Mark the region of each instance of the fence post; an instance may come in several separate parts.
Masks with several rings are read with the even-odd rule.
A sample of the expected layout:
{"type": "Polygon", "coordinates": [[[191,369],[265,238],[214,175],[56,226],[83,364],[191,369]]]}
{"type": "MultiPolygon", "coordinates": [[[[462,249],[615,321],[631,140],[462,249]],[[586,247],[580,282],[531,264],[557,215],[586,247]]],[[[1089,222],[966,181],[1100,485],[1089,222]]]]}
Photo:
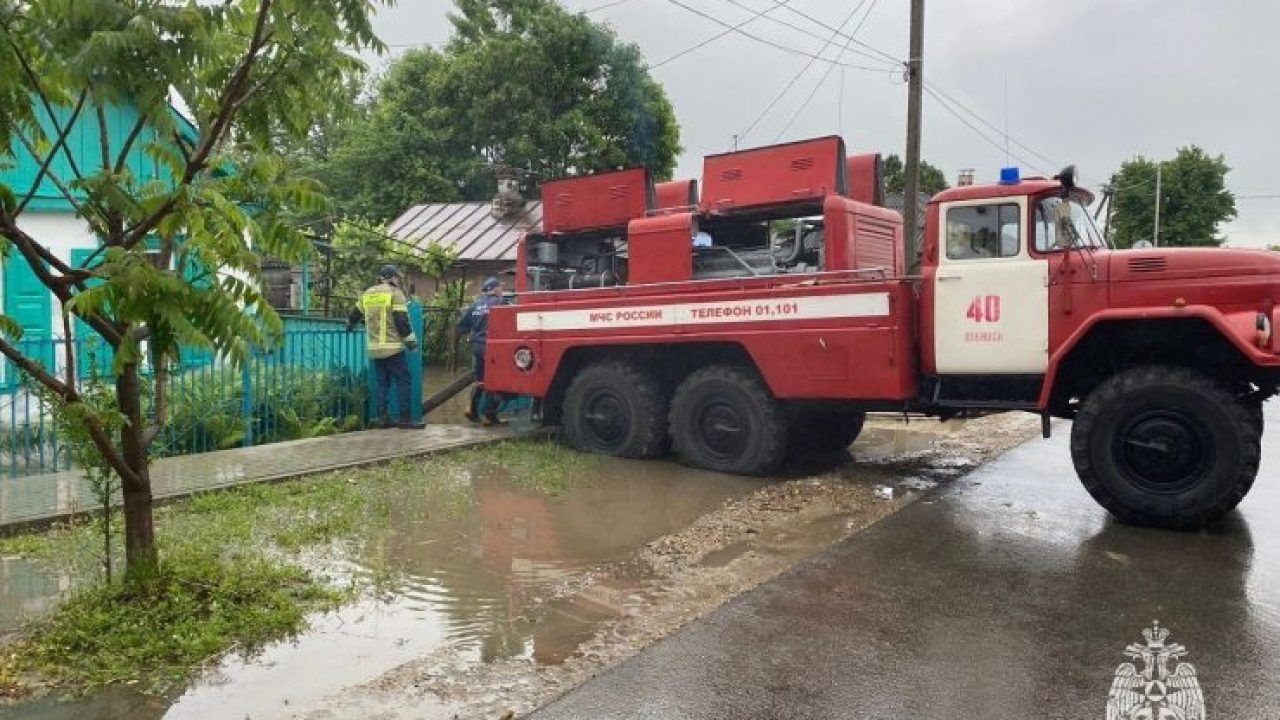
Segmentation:
{"type": "Polygon", "coordinates": [[[310,287],[311,283],[310,262],[310,255],[302,260],[301,269],[301,276],[300,283],[301,289],[300,308],[301,312],[304,317],[309,316],[310,304],[310,287]]]}
{"type": "Polygon", "coordinates": [[[422,304],[415,298],[410,300],[408,310],[411,326],[418,340],[417,346],[408,352],[408,358],[411,380],[410,387],[411,409],[412,420],[419,423],[422,419],[422,406],[424,375],[424,350],[426,341],[425,334],[425,322],[422,304]]]}
{"type": "Polygon", "coordinates": [[[242,397],[241,409],[244,425],[244,430],[242,442],[242,447],[253,447],[253,400],[252,396],[253,386],[250,364],[253,355],[251,351],[241,367],[242,397]]]}

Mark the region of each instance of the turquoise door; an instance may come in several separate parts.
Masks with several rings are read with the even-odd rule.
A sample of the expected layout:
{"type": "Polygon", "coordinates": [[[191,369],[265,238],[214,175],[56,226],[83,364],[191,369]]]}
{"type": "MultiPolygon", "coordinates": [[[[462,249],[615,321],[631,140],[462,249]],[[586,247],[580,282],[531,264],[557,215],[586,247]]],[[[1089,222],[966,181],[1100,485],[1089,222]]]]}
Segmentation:
{"type": "MultiPolygon", "coordinates": [[[[113,351],[99,333],[78,317],[74,317],[73,324],[76,346],[77,371],[80,378],[90,378],[96,375],[100,379],[108,379],[112,377],[113,351]]],[[[97,249],[72,249],[70,256],[71,264],[76,267],[83,267],[97,249]]],[[[99,280],[90,280],[89,286],[99,284],[99,280]]],[[[101,255],[94,260],[94,265],[101,261],[101,255]]]]}
{"type": "MultiPolygon", "coordinates": [[[[204,367],[212,364],[214,356],[212,351],[206,348],[183,347],[179,354],[181,369],[185,370],[204,367]]],[[[190,257],[186,262],[183,272],[183,279],[196,287],[204,289],[212,286],[215,281],[212,273],[206,274],[204,267],[196,258],[190,257]]]]}
{"type": "MultiPolygon", "coordinates": [[[[23,335],[18,344],[20,350],[28,357],[35,359],[47,368],[54,369],[55,348],[51,331],[52,296],[48,289],[41,283],[25,260],[14,253],[4,263],[3,284],[4,313],[22,327],[23,335]]],[[[20,380],[17,369],[6,363],[4,378],[4,384],[9,387],[15,387],[20,380]]]]}

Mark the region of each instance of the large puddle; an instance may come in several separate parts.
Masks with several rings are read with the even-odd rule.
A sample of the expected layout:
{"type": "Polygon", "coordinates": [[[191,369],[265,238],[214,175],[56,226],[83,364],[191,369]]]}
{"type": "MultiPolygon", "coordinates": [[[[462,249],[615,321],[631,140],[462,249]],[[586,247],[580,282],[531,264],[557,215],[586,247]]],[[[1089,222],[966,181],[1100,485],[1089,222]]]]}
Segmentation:
{"type": "MultiPolygon", "coordinates": [[[[406,511],[362,558],[335,569],[352,573],[395,572],[400,579],[397,590],[315,618],[308,632],[291,641],[278,643],[251,660],[229,657],[181,696],[165,702],[116,690],[73,702],[52,699],[0,711],[0,715],[27,718],[291,718],[344,688],[365,682],[409,660],[446,649],[461,663],[484,663],[518,656],[543,665],[559,663],[595,632],[599,622],[627,613],[628,597],[617,581],[627,576],[626,559],[647,542],[676,531],[730,499],[750,493],[765,481],[690,470],[674,464],[608,459],[592,466],[591,477],[577,479],[557,498],[511,484],[500,468],[473,468],[470,472],[471,504],[458,518],[423,520],[406,511]],[[588,570],[610,574],[609,592],[569,593],[561,585],[588,570]]],[[[0,637],[22,619],[45,610],[70,583],[25,560],[0,560],[0,637]]],[[[432,717],[431,708],[422,708],[422,717],[432,717]]]]}
{"type": "MultiPolygon", "coordinates": [[[[277,643],[251,659],[230,656],[177,698],[157,699],[115,689],[76,701],[49,698],[0,711],[0,716],[29,720],[133,718],[242,718],[339,717],[321,710],[350,688],[372,680],[412,660],[438,656],[442,678],[488,663],[517,658],[534,665],[556,665],[575,653],[605,623],[646,605],[644,571],[634,559],[638,550],[656,538],[676,533],[729,500],[747,495],[770,481],[690,470],[674,463],[603,459],[556,497],[515,485],[501,467],[472,466],[463,475],[468,500],[463,511],[447,519],[426,519],[421,509],[401,508],[390,527],[369,543],[364,555],[336,564],[330,559],[316,561],[327,572],[366,574],[391,572],[399,579],[395,590],[313,618],[310,630],[293,640],[277,643]],[[582,582],[588,572],[601,582],[582,582]]],[[[26,560],[0,558],[0,640],[22,620],[47,610],[72,582],[26,560]]],[[[878,423],[867,427],[855,448],[855,458],[869,466],[859,474],[910,475],[910,458],[929,452],[941,434],[937,423],[907,425],[878,423]]],[[[426,694],[413,709],[414,718],[452,717],[452,710],[426,694]]],[[[794,532],[841,536],[840,527],[793,528],[794,532]]],[[[704,562],[714,565],[742,551],[732,545],[704,562]]],[[[769,540],[785,546],[787,537],[769,540]]]]}

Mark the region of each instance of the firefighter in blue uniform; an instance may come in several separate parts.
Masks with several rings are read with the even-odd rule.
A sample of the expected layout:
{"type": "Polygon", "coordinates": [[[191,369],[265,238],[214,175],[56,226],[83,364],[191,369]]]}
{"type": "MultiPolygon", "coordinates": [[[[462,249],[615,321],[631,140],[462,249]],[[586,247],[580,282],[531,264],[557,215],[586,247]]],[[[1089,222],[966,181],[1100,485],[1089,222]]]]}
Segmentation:
{"type": "Polygon", "coordinates": [[[407,299],[400,287],[400,275],[394,265],[386,265],[379,270],[379,283],[364,291],[348,317],[348,328],[352,329],[362,320],[366,327],[367,348],[374,367],[376,379],[374,403],[378,424],[382,427],[393,427],[388,416],[388,403],[392,385],[396,387],[400,421],[394,426],[407,429],[419,429],[425,426],[412,420],[411,405],[411,380],[406,349],[413,350],[417,345],[417,339],[412,329],[407,310],[407,299]]]}
{"type": "Polygon", "coordinates": [[[472,422],[480,422],[485,425],[498,425],[504,422],[497,417],[499,400],[498,395],[484,391],[484,361],[488,327],[488,317],[490,309],[494,306],[503,304],[503,286],[501,281],[494,277],[488,277],[481,286],[482,295],[462,314],[457,328],[460,335],[469,335],[473,356],[473,364],[476,386],[472,393],[470,407],[465,416],[472,422]]]}

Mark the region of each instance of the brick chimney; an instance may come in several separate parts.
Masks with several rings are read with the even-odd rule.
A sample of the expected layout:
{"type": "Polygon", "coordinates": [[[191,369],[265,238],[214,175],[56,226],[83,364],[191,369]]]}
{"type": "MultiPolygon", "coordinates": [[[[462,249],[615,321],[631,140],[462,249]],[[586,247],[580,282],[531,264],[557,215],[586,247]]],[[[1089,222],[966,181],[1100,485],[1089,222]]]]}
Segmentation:
{"type": "Polygon", "coordinates": [[[492,201],[491,212],[492,216],[499,219],[509,217],[518,213],[523,210],[525,202],[520,190],[520,183],[518,174],[510,168],[505,166],[498,166],[495,171],[497,182],[497,192],[492,201]]]}

